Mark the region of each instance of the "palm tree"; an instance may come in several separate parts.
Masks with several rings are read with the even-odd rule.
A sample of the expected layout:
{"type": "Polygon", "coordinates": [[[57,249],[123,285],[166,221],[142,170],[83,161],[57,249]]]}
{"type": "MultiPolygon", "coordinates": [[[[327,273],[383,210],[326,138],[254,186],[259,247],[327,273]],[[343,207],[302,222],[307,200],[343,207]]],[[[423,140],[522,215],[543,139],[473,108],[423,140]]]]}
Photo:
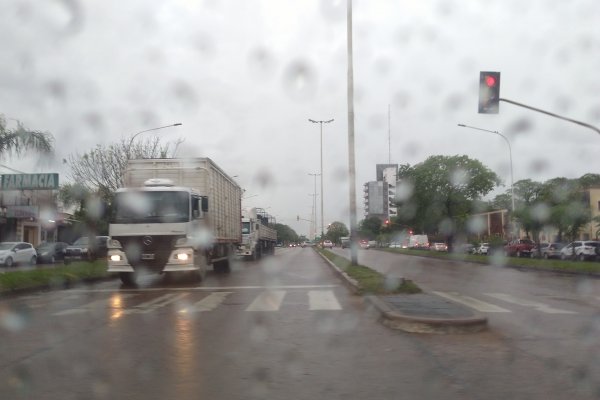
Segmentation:
{"type": "Polygon", "coordinates": [[[17,129],[8,129],[6,125],[6,120],[0,115],[0,158],[7,156],[18,155],[29,150],[33,150],[43,154],[49,154],[53,152],[53,145],[54,139],[51,134],[44,132],[26,129],[20,121],[17,121],[17,129]]]}

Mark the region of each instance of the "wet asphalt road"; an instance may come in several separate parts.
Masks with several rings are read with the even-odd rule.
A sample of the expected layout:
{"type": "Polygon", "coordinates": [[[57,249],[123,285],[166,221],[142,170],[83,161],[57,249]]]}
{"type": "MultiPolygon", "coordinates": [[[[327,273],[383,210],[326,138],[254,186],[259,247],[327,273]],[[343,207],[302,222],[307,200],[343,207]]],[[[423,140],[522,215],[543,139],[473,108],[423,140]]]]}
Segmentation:
{"type": "MultiPolygon", "coordinates": [[[[564,360],[524,348],[525,339],[500,325],[489,332],[472,335],[418,335],[389,330],[377,322],[377,314],[359,297],[351,295],[320,257],[311,248],[278,249],[276,255],[253,263],[237,263],[230,275],[210,274],[201,285],[177,277],[167,280],[154,276],[143,276],[137,289],[123,288],[117,280],[61,291],[37,293],[0,300],[0,399],[13,399],[329,399],[593,399],[600,394],[597,351],[584,359],[577,353],[564,360]]],[[[599,336],[580,335],[570,340],[587,340],[589,350],[597,350],[599,336]]],[[[521,318],[515,308],[504,303],[511,317],[521,318]]],[[[569,341],[559,337],[554,342],[558,348],[569,341]]],[[[529,340],[532,349],[539,345],[533,335],[529,340]]],[[[599,318],[590,311],[589,319],[599,318]]]]}

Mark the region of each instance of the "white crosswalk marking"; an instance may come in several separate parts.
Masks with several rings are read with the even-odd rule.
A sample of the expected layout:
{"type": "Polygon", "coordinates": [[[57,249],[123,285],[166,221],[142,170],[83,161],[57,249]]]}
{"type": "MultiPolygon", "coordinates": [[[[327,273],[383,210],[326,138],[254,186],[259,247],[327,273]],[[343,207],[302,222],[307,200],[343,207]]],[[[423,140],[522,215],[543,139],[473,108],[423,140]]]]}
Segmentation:
{"type": "Polygon", "coordinates": [[[433,291],[437,295],[467,306],[481,312],[496,313],[507,313],[511,312],[511,311],[495,305],[467,296],[454,292],[443,292],[433,291]]]}
{"type": "Polygon", "coordinates": [[[279,290],[269,290],[261,293],[250,305],[245,311],[278,311],[287,291],[279,290]]]}
{"type": "Polygon", "coordinates": [[[333,292],[329,290],[325,291],[319,290],[312,290],[308,292],[309,302],[309,310],[341,310],[341,307],[338,301],[333,292]]]}
{"type": "MultiPolygon", "coordinates": [[[[93,309],[98,308],[106,308],[112,303],[113,299],[112,297],[109,298],[99,299],[75,308],[69,309],[54,313],[53,315],[57,316],[66,315],[86,313],[93,309]]],[[[130,298],[136,296],[135,294],[120,294],[120,299],[130,298]]]]}
{"type": "Polygon", "coordinates": [[[204,312],[211,311],[217,308],[225,300],[227,296],[233,292],[214,292],[209,295],[203,299],[199,301],[188,307],[186,307],[180,310],[180,313],[197,312],[204,312]]]}
{"type": "Polygon", "coordinates": [[[177,294],[166,294],[157,298],[137,305],[130,309],[123,310],[123,314],[148,313],[153,311],[159,308],[175,302],[180,300],[184,297],[190,293],[181,293],[177,294]]]}
{"type": "Polygon", "coordinates": [[[536,302],[523,299],[516,298],[510,295],[502,293],[484,293],[485,295],[499,299],[503,301],[527,307],[532,307],[541,312],[552,314],[577,314],[577,312],[565,310],[554,308],[550,306],[543,303],[536,302]]]}

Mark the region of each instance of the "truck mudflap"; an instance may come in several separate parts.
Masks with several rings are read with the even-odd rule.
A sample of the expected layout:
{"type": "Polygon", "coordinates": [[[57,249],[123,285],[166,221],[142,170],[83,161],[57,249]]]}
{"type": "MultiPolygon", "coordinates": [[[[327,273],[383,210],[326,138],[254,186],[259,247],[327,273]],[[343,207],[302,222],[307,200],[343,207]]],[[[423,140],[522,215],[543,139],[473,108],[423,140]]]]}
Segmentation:
{"type": "MultiPolygon", "coordinates": [[[[192,248],[176,248],[171,253],[166,264],[164,266],[160,272],[194,271],[203,269],[202,265],[195,265],[194,252],[192,248]]],[[[121,249],[113,249],[108,250],[108,272],[135,272],[134,268],[130,265],[126,255],[121,249]]]]}

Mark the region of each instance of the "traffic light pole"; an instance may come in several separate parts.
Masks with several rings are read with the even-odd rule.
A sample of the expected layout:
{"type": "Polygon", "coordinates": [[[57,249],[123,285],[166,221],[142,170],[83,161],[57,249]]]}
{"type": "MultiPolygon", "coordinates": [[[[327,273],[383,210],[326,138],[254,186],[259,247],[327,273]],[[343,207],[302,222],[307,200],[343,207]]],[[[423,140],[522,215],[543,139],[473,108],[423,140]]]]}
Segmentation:
{"type": "Polygon", "coordinates": [[[537,108],[530,106],[504,98],[500,98],[499,101],[501,101],[532,110],[538,112],[560,119],[594,130],[596,133],[600,134],[600,129],[592,125],[576,120],[569,118],[547,111],[537,108]]]}

